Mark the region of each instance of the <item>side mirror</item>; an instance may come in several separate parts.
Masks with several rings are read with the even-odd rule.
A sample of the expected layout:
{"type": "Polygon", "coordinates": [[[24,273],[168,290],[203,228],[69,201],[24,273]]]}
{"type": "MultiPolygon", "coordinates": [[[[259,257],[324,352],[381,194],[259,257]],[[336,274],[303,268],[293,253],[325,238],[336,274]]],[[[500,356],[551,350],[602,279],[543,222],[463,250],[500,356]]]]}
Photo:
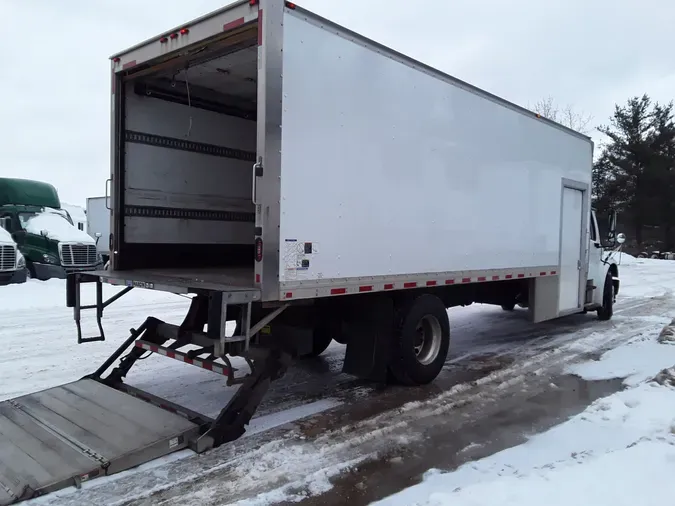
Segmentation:
{"type": "Polygon", "coordinates": [[[619,233],[616,237],[616,241],[618,244],[622,244],[625,243],[626,239],[626,235],[623,233],[619,233]]]}
{"type": "Polygon", "coordinates": [[[48,231],[44,229],[43,228],[40,232],[40,233],[43,237],[47,237],[48,235],[48,231]]]}
{"type": "Polygon", "coordinates": [[[96,232],[95,235],[96,238],[99,238],[103,235],[99,232],[96,232]]]}
{"type": "Polygon", "coordinates": [[[617,215],[617,211],[611,211],[609,216],[608,223],[608,240],[614,241],[616,237],[617,215]]]}

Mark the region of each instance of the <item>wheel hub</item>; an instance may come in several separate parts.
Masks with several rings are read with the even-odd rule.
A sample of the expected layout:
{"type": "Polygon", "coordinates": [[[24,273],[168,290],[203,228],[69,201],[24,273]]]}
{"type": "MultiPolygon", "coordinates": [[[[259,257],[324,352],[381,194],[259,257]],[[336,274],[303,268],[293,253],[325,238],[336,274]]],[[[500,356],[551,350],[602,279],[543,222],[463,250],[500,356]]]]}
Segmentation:
{"type": "Polygon", "coordinates": [[[427,365],[433,362],[439,354],[442,340],[442,331],[440,323],[437,318],[431,315],[425,315],[420,321],[416,329],[416,335],[414,343],[414,349],[416,357],[419,363],[423,365],[427,365]]]}

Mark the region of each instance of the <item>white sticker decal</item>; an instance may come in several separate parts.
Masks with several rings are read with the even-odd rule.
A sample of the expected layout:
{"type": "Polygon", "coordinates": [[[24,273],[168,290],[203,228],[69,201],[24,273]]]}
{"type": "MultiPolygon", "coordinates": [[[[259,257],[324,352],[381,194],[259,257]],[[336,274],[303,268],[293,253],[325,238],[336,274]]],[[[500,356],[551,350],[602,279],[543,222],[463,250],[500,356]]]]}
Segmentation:
{"type": "Polygon", "coordinates": [[[313,266],[313,260],[316,256],[318,252],[318,243],[300,241],[296,239],[286,239],[283,256],[284,274],[286,280],[301,280],[311,278],[311,273],[313,266]]]}

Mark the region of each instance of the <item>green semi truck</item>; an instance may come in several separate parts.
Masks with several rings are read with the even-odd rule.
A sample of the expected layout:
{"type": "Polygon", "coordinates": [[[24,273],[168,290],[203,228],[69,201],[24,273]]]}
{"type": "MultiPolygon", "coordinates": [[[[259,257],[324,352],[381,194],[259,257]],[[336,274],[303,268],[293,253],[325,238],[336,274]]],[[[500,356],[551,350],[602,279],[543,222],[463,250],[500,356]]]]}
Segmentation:
{"type": "Polygon", "coordinates": [[[96,248],[95,240],[73,225],[72,219],[66,210],[62,209],[60,199],[54,186],[44,182],[12,178],[0,178],[0,226],[11,234],[25,260],[28,276],[41,280],[53,278],[65,278],[68,273],[94,270],[101,267],[102,259],[96,248]]]}

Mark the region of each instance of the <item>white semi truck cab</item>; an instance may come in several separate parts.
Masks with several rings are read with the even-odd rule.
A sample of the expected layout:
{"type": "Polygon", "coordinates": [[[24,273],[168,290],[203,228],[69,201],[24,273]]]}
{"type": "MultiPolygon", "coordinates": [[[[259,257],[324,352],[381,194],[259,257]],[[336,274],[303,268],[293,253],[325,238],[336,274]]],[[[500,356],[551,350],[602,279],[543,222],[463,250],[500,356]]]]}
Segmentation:
{"type": "Polygon", "coordinates": [[[4,227],[0,226],[0,286],[5,285],[25,282],[27,277],[26,265],[24,257],[19,250],[10,233],[5,230],[4,227]]]}

